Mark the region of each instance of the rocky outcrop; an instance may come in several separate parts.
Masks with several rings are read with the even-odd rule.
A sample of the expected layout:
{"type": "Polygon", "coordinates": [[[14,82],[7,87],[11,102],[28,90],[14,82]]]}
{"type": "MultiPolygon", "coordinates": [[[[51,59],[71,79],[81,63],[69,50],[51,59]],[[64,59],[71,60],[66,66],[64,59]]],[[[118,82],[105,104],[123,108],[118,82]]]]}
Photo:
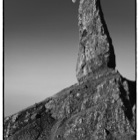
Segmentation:
{"type": "MultiPolygon", "coordinates": [[[[108,32],[103,15],[101,8],[100,1],[98,0],[82,0],[80,1],[79,12],[79,31],[80,37],[78,57],[76,70],[76,74],[78,81],[82,81],[84,77],[85,78],[86,78],[90,75],[92,75],[93,78],[96,78],[99,73],[97,75],[96,72],[103,69],[107,67],[109,68],[113,68],[114,69],[116,65],[115,62],[115,58],[114,51],[111,39],[108,32]]],[[[99,72],[102,73],[102,71],[99,72]]]]}
{"type": "Polygon", "coordinates": [[[106,25],[104,21],[103,16],[101,9],[99,0],[81,0],[79,8],[79,24],[80,42],[78,58],[77,65],[77,75],[78,83],[67,88],[61,91],[55,95],[44,100],[15,114],[4,119],[4,139],[7,140],[135,140],[136,138],[135,114],[136,110],[136,83],[123,78],[115,68],[115,57],[113,48],[112,44],[106,25]]]}
{"type": "Polygon", "coordinates": [[[135,138],[135,83],[127,80],[120,76],[119,72],[113,71],[108,71],[108,73],[97,80],[90,78],[79,85],[77,84],[65,89],[58,93],[53,97],[48,98],[45,100],[12,116],[5,118],[5,139],[10,140],[88,140],[92,139],[99,140],[134,140],[135,138]]]}

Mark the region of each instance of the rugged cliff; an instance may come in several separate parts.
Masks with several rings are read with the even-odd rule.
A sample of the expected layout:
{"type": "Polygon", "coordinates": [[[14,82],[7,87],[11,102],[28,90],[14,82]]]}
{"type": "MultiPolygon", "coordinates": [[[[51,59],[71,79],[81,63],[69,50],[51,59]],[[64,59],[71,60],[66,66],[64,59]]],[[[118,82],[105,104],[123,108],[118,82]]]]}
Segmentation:
{"type": "Polygon", "coordinates": [[[136,132],[135,128],[136,94],[136,83],[123,78],[115,68],[116,65],[115,60],[114,48],[105,23],[99,0],[81,0],[79,6],[79,32],[80,36],[79,43],[79,48],[76,72],[78,83],[67,88],[61,91],[55,95],[39,103],[25,109],[15,114],[4,119],[4,136],[5,140],[135,140],[136,132]]]}

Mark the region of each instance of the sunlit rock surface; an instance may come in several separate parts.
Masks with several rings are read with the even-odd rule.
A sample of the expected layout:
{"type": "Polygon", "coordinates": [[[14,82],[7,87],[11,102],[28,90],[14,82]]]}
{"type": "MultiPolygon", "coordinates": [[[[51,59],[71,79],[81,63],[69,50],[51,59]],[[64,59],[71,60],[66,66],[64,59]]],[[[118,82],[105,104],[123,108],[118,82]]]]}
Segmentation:
{"type": "Polygon", "coordinates": [[[80,37],[78,57],[76,70],[78,82],[83,80],[83,78],[87,78],[90,74],[94,78],[96,78],[96,72],[103,69],[104,68],[112,68],[114,69],[116,65],[114,51],[111,39],[108,32],[107,27],[104,20],[103,14],[101,8],[100,1],[98,0],[82,0],[80,1],[79,10],[79,16],[78,14],[79,20],[79,31],[80,37]]]}
{"type": "MultiPolygon", "coordinates": [[[[7,140],[135,140],[136,138],[135,114],[136,110],[136,83],[123,78],[115,68],[115,57],[113,48],[112,44],[106,25],[104,21],[103,16],[101,9],[99,0],[81,0],[79,7],[79,26],[80,42],[77,65],[76,75],[79,82],[42,101],[15,114],[4,119],[4,139],[7,140]]],[[[72,2],[76,2],[75,0],[72,2]]]]}

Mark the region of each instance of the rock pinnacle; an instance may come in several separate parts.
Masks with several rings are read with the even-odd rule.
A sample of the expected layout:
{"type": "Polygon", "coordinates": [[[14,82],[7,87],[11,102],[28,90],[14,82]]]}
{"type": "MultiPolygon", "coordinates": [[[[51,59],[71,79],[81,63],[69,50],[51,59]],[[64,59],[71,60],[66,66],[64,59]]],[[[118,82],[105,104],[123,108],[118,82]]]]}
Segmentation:
{"type": "Polygon", "coordinates": [[[79,21],[78,26],[79,24],[79,49],[77,62],[76,71],[76,75],[79,82],[90,75],[94,78],[97,71],[101,71],[101,69],[112,68],[114,69],[116,65],[115,60],[114,49],[112,43],[103,15],[101,7],[100,0],[80,0],[79,9],[79,16],[78,14],[79,21]]]}

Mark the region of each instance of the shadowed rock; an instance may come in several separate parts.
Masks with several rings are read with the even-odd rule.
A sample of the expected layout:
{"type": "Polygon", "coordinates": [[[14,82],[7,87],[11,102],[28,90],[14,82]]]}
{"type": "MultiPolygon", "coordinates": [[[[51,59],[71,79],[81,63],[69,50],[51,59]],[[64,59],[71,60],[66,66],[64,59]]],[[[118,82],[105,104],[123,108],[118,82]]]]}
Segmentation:
{"type": "Polygon", "coordinates": [[[46,99],[38,103],[4,119],[4,139],[7,140],[136,140],[136,124],[135,120],[136,116],[136,83],[123,78],[115,68],[115,57],[113,48],[112,44],[106,25],[104,21],[103,16],[101,9],[99,0],[81,0],[79,8],[79,24],[80,42],[78,58],[77,65],[77,74],[78,84],[73,85],[61,91],[53,96],[46,99]]]}

